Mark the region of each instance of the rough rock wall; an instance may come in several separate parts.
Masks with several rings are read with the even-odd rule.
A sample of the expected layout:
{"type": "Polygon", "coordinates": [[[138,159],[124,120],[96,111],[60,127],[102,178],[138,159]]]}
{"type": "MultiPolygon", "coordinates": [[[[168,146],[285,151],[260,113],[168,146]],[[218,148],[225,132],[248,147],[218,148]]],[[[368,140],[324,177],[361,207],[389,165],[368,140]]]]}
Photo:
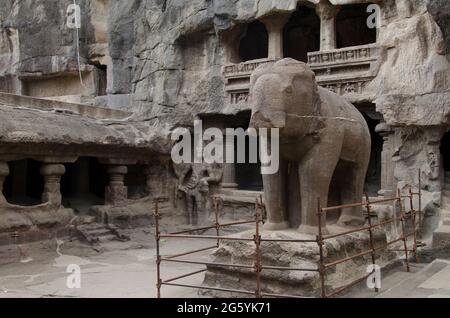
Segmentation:
{"type": "MultiPolygon", "coordinates": [[[[34,80],[48,76],[75,76],[78,69],[75,31],[66,27],[66,16],[67,8],[74,0],[28,0],[24,1],[4,0],[0,9],[0,56],[4,57],[0,63],[0,81],[10,82],[8,75],[13,74],[16,81],[19,76],[34,80]],[[14,58],[14,63],[5,62],[14,58]]],[[[81,28],[79,34],[79,43],[82,69],[85,73],[94,71],[93,65],[104,65],[109,68],[108,93],[113,94],[131,93],[131,83],[134,60],[133,46],[134,42],[134,27],[133,20],[140,1],[80,0],[76,0],[81,8],[81,28]]],[[[20,94],[22,89],[3,89],[3,91],[20,94]]],[[[95,94],[91,86],[88,93],[95,94]]],[[[80,90],[80,94],[86,93],[80,90]]]]}
{"type": "Polygon", "coordinates": [[[445,37],[446,53],[450,55],[450,1],[446,0],[430,0],[427,6],[428,10],[440,27],[445,37]]]}

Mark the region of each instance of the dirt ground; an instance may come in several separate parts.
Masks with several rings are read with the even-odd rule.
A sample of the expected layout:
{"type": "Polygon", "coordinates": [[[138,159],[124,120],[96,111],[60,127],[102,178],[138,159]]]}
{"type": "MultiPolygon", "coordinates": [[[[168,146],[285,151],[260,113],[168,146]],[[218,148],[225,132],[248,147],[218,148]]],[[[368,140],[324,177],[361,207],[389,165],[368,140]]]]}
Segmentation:
{"type": "MultiPolygon", "coordinates": [[[[156,297],[156,253],[154,236],[145,229],[139,229],[128,233],[131,237],[131,242],[109,242],[102,245],[102,251],[98,252],[91,247],[76,240],[71,242],[57,239],[24,246],[27,254],[22,259],[30,258],[27,263],[20,263],[21,258],[17,246],[0,247],[0,298],[10,297],[15,298],[25,297],[29,298],[44,297],[88,297],[152,298],[156,297]],[[78,265],[81,269],[81,289],[72,289],[67,287],[67,280],[72,273],[67,273],[67,267],[72,264],[78,265]]],[[[170,263],[163,266],[162,274],[165,279],[191,272],[203,268],[200,266],[170,263]]],[[[197,297],[197,290],[175,287],[163,287],[162,297],[181,297],[186,298],[197,297]]],[[[162,254],[170,255],[186,251],[187,246],[171,239],[162,241],[162,254]]],[[[204,240],[192,240],[188,246],[190,250],[212,245],[204,240]]],[[[200,274],[191,278],[187,278],[179,282],[194,284],[201,284],[204,274],[200,274]]],[[[207,259],[209,251],[196,254],[195,259],[207,259]]]]}

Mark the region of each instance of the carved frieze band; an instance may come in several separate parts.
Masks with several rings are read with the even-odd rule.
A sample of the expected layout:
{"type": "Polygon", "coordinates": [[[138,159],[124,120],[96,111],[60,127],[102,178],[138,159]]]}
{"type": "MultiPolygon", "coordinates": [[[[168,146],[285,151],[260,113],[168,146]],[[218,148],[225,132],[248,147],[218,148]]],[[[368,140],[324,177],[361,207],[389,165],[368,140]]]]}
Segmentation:
{"type": "Polygon", "coordinates": [[[373,45],[367,45],[334,50],[317,52],[312,52],[308,53],[308,62],[312,68],[325,64],[341,64],[357,62],[361,61],[365,61],[376,60],[379,54],[379,46],[371,44],[373,45]]]}

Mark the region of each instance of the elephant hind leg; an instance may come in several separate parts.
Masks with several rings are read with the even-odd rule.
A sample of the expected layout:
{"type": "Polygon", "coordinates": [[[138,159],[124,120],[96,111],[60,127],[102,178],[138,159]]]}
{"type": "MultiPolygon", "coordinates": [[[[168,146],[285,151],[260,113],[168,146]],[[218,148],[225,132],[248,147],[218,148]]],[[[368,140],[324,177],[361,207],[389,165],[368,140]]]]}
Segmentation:
{"type": "MultiPolygon", "coordinates": [[[[358,164],[348,163],[344,166],[347,166],[346,173],[341,175],[339,187],[340,187],[341,198],[342,204],[347,204],[361,202],[363,198],[364,186],[366,173],[366,169],[362,168],[358,164]]],[[[354,207],[350,208],[345,208],[341,210],[341,215],[338,221],[338,225],[345,226],[359,226],[364,224],[364,218],[362,212],[362,207],[354,207]]]]}

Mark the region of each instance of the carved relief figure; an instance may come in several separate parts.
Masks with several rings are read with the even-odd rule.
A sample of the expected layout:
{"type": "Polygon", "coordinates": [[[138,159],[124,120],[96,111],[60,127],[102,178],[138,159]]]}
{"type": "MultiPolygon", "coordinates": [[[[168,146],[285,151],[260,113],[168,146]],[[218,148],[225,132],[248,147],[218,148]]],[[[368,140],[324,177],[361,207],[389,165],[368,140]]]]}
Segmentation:
{"type": "Polygon", "coordinates": [[[188,216],[189,224],[194,225],[205,223],[209,218],[208,202],[210,190],[210,183],[219,183],[222,178],[223,170],[222,165],[218,164],[213,165],[199,164],[178,164],[173,167],[178,179],[177,193],[177,197],[185,199],[188,216]]]}
{"type": "MultiPolygon", "coordinates": [[[[350,203],[362,201],[363,187],[370,157],[371,141],[369,129],[363,117],[355,107],[336,94],[317,86],[314,74],[306,64],[292,59],[283,59],[270,66],[258,68],[252,76],[250,94],[252,109],[251,128],[280,128],[280,168],[277,174],[263,176],[265,195],[268,217],[267,230],[277,230],[289,228],[290,213],[299,213],[297,208],[288,206],[289,197],[299,197],[301,220],[300,230],[307,233],[317,234],[317,221],[318,197],[322,206],[327,206],[330,186],[334,179],[334,190],[339,192],[341,202],[350,203]],[[299,189],[285,186],[289,177],[298,178],[299,189]]],[[[364,221],[361,208],[342,209],[339,221],[340,225],[358,225],[364,221]]]]}

